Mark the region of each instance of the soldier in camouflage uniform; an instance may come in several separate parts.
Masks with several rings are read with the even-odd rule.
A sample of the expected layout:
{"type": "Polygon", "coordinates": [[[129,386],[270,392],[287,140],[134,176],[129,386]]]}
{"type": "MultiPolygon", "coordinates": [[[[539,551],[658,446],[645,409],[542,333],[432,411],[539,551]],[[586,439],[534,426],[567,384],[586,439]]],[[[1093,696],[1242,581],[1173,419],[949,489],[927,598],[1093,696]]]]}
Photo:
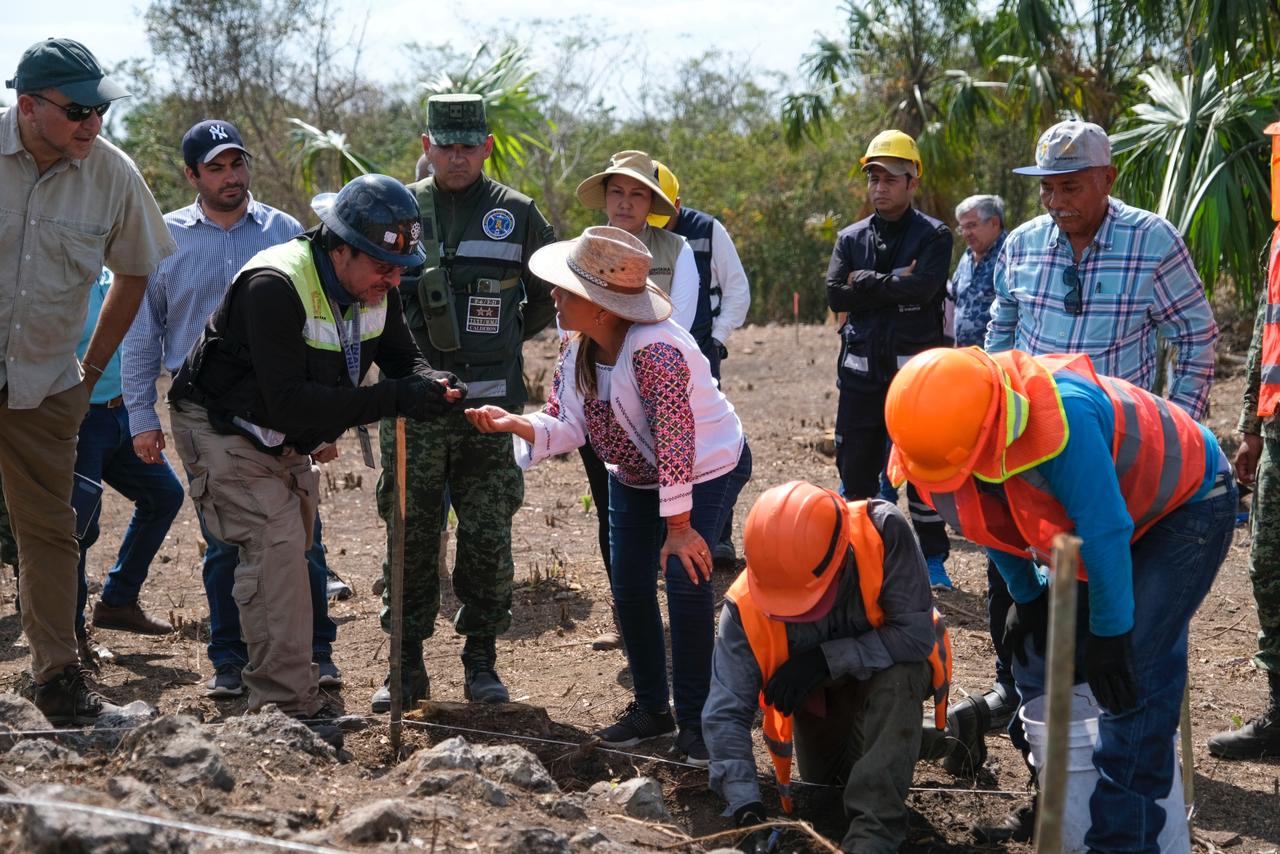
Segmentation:
{"type": "MultiPolygon", "coordinates": [[[[426,359],[466,381],[472,405],[494,404],[518,413],[526,401],[521,343],[549,324],[556,314],[547,284],[529,274],[527,263],[534,251],[555,239],[554,232],[531,199],[481,174],[493,146],[480,95],[441,95],[428,101],[428,133],[421,138],[433,175],[410,185],[418,199],[428,260],[424,268],[402,278],[401,291],[406,319],[426,359]]],[[[444,521],[451,503],[457,515],[457,554],[451,582],[461,605],[453,620],[456,631],[467,637],[463,653],[466,699],[479,702],[506,702],[509,694],[496,673],[495,637],[509,629],[514,568],[511,550],[511,520],[523,501],[523,477],[514,460],[510,435],[477,433],[459,410],[426,424],[406,423],[406,518],[402,662],[404,695],[407,705],[430,694],[422,652],[423,641],[432,635],[440,601],[438,566],[444,521]]],[[[380,514],[390,519],[395,465],[393,422],[383,421],[380,432],[383,472],[378,491],[380,514]]],[[[391,693],[386,685],[372,698],[375,712],[389,710],[391,693]]],[[[389,585],[384,589],[383,628],[389,631],[389,585]]],[[[383,581],[389,576],[390,541],[383,581]]]]}
{"type": "Polygon", "coordinates": [[[1220,732],[1208,740],[1210,754],[1228,759],[1247,759],[1280,755],[1280,424],[1275,416],[1263,419],[1258,414],[1261,374],[1263,329],[1266,321],[1267,299],[1264,292],[1257,314],[1252,342],[1248,353],[1246,386],[1238,429],[1243,438],[1234,461],[1240,483],[1254,483],[1251,517],[1250,569],[1260,626],[1258,637],[1259,650],[1252,660],[1255,666],[1266,673],[1269,684],[1269,705],[1265,712],[1239,729],[1220,732]]]}

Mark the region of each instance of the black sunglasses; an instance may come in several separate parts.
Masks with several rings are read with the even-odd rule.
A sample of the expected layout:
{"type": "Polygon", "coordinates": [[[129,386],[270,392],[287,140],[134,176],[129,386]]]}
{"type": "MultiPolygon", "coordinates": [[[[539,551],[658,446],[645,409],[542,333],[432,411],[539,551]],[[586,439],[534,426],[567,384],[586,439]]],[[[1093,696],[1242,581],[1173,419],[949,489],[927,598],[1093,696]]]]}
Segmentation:
{"type": "Polygon", "coordinates": [[[1083,314],[1082,282],[1077,263],[1064,269],[1062,279],[1068,290],[1064,298],[1064,310],[1075,317],[1083,314]]]}
{"type": "Polygon", "coordinates": [[[100,118],[105,115],[111,106],[111,102],[106,102],[93,106],[86,106],[74,103],[67,105],[59,104],[36,93],[29,93],[31,97],[37,98],[63,111],[69,121],[78,123],[86,120],[95,112],[100,118]]]}

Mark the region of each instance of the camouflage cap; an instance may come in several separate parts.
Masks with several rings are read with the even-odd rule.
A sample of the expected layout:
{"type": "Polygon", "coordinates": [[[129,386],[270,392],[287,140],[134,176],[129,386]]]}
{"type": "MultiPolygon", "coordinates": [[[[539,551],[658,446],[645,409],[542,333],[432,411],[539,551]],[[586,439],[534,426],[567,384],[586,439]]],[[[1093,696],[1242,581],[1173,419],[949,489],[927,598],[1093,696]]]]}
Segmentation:
{"type": "Polygon", "coordinates": [[[482,145],[489,135],[483,97],[477,94],[446,94],[429,97],[427,122],[430,141],[436,145],[482,145]]]}

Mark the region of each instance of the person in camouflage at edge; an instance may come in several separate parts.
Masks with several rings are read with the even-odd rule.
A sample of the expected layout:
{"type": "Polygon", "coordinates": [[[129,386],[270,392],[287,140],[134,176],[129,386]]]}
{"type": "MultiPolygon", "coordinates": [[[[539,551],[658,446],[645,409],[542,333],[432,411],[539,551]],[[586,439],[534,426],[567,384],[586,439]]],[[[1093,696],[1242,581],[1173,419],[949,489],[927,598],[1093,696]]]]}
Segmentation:
{"type": "MultiPolygon", "coordinates": [[[[528,398],[523,379],[522,342],[546,327],[556,315],[548,285],[529,274],[527,264],[534,251],[555,239],[553,230],[530,198],[486,177],[482,168],[493,148],[480,95],[440,95],[428,101],[428,133],[421,138],[432,176],[410,185],[418,199],[428,259],[423,269],[401,279],[405,317],[426,359],[466,381],[473,405],[493,404],[518,413],[528,398]]],[[[461,605],[454,619],[455,630],[467,637],[463,652],[466,699],[478,702],[506,702],[510,696],[497,674],[495,639],[510,627],[514,567],[511,550],[511,522],[524,497],[523,475],[514,462],[511,435],[478,433],[459,411],[426,424],[406,424],[406,521],[403,607],[404,633],[401,661],[406,707],[431,693],[422,653],[423,640],[432,636],[440,602],[439,563],[444,523],[451,503],[458,518],[452,585],[461,605]]],[[[379,513],[390,519],[394,489],[394,421],[383,421],[380,432],[383,473],[378,486],[379,513]]],[[[386,685],[372,697],[375,713],[390,709],[390,688],[386,685]]],[[[390,629],[388,586],[384,587],[383,629],[390,629]]],[[[390,536],[383,585],[389,577],[390,536]]]]}
{"type": "Polygon", "coordinates": [[[1247,360],[1246,383],[1238,429],[1243,439],[1234,461],[1239,481],[1243,484],[1253,483],[1251,526],[1250,570],[1260,627],[1258,638],[1259,650],[1252,660],[1255,666],[1266,673],[1269,685],[1269,705],[1264,713],[1238,729],[1219,732],[1208,740],[1208,749],[1212,755],[1230,759],[1248,759],[1280,755],[1280,424],[1275,416],[1262,418],[1258,414],[1262,367],[1262,345],[1268,302],[1265,293],[1259,307],[1247,360]]]}

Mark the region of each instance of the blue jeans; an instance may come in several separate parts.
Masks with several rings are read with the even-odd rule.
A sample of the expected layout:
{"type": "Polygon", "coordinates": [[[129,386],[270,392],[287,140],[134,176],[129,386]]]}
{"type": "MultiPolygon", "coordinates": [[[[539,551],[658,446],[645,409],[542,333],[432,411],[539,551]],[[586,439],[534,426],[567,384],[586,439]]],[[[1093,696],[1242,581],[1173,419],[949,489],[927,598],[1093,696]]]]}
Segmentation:
{"type": "MultiPolygon", "coordinates": [[[[1134,610],[1132,637],[1132,665],[1138,692],[1138,707],[1122,714],[1101,713],[1093,762],[1101,777],[1090,800],[1091,826],[1084,840],[1091,852],[1155,852],[1166,814],[1155,802],[1170,793],[1175,759],[1173,739],[1178,726],[1187,672],[1188,627],[1194,613],[1209,590],[1228,551],[1233,533],[1238,495],[1233,483],[1224,495],[1180,507],[1146,532],[1132,547],[1134,610]]],[[[1028,644],[1028,666],[1012,660],[1015,681],[1024,703],[1044,694],[1044,662],[1028,644]]],[[[1077,670],[1081,666],[1088,629],[1087,584],[1081,584],[1077,637],[1077,670]]]]}
{"type": "MultiPolygon", "coordinates": [[[[656,576],[666,527],[660,516],[658,490],[627,487],[611,475],[609,479],[609,518],[611,561],[611,587],[638,704],[647,711],[660,715],[668,709],[668,687],[664,635],[657,601],[656,576]]],[[[692,584],[679,557],[670,557],[664,569],[672,650],[672,685],[677,723],[682,727],[701,727],[701,713],[708,693],[714,637],[714,592],[712,582],[692,584]]],[[[752,461],[749,447],[745,443],[736,468],[724,475],[693,486],[691,525],[711,548],[751,471],[752,461]]]]}
{"type": "MultiPolygon", "coordinates": [[[[197,509],[202,535],[207,543],[203,566],[203,580],[210,611],[210,639],[206,652],[215,668],[225,665],[243,667],[248,661],[247,647],[241,637],[238,606],[232,596],[235,570],[239,562],[239,548],[223,542],[210,535],[202,515],[197,509]]],[[[321,518],[317,513],[312,547],[306,552],[313,617],[312,660],[318,663],[331,661],[333,643],[336,639],[337,626],[328,613],[327,586],[328,567],[321,537],[321,518]]]]}
{"type": "MultiPolygon", "coordinates": [[[[115,563],[109,572],[100,599],[106,605],[123,606],[135,603],[154,559],[182,505],[184,493],[181,483],[166,459],[154,465],[145,463],[135,455],[124,406],[108,408],[104,405],[91,405],[79,429],[74,471],[95,481],[104,482],[135,504],[135,509],[122,540],[115,563]]],[[[99,504],[92,517],[80,546],[75,624],[77,635],[84,634],[87,597],[86,557],[100,535],[99,520],[101,509],[99,504]]]]}

